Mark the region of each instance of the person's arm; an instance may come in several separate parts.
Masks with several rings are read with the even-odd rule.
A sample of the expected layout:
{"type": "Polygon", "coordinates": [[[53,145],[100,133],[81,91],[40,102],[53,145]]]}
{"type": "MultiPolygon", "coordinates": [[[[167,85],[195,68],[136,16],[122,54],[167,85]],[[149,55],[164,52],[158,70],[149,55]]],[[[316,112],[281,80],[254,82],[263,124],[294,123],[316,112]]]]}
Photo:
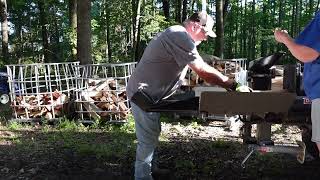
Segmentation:
{"type": "Polygon", "coordinates": [[[298,44],[291,38],[286,30],[275,30],[274,34],[276,41],[285,44],[293,56],[299,60],[300,61],[305,63],[306,62],[310,62],[318,58],[320,54],[319,53],[319,52],[307,46],[302,45],[298,44]]]}
{"type": "Polygon", "coordinates": [[[237,85],[237,84],[234,79],[230,79],[211,66],[206,63],[201,59],[197,59],[187,65],[198,74],[200,78],[204,79],[207,83],[209,83],[213,85],[217,85],[227,89],[235,90],[237,85]]]}

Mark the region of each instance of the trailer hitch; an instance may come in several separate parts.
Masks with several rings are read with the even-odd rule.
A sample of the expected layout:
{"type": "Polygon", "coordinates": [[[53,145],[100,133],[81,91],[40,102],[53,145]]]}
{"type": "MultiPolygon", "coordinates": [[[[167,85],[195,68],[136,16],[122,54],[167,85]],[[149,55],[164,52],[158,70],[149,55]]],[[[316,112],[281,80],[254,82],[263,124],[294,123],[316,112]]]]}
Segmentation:
{"type": "Polygon", "coordinates": [[[248,154],[241,163],[241,167],[244,168],[245,168],[245,163],[254,152],[267,153],[281,153],[292,154],[296,156],[298,162],[302,164],[304,163],[305,158],[305,154],[306,146],[304,142],[298,141],[297,140],[297,145],[299,146],[292,146],[274,145],[260,145],[254,144],[248,145],[248,147],[250,151],[248,154]]]}

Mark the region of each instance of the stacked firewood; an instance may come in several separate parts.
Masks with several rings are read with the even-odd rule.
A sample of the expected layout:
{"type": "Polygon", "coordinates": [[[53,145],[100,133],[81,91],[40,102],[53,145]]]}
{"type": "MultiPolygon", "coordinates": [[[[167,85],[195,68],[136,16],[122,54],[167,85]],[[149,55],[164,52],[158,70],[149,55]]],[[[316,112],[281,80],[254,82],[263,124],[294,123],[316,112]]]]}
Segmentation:
{"type": "Polygon", "coordinates": [[[95,119],[118,120],[125,120],[129,112],[129,109],[125,103],[127,98],[125,90],[125,86],[120,84],[120,83],[113,79],[101,80],[96,80],[88,79],[88,87],[81,92],[81,98],[82,104],[85,110],[95,119]]]}
{"type": "MultiPolygon", "coordinates": [[[[235,73],[243,70],[241,66],[238,63],[230,61],[226,61],[215,56],[209,55],[202,55],[203,60],[220,72],[230,78],[235,78],[235,73]]],[[[206,85],[206,82],[199,77],[194,71],[190,71],[189,74],[187,74],[186,78],[189,83],[188,85],[192,86],[192,87],[200,84],[201,85],[206,85]]]]}
{"type": "Polygon", "coordinates": [[[68,99],[66,95],[62,93],[57,90],[56,90],[52,93],[46,93],[35,95],[28,95],[16,96],[15,100],[12,103],[12,105],[18,118],[24,119],[31,118],[39,118],[43,117],[46,119],[50,119],[58,117],[62,115],[63,106],[67,101],[68,99]]]}
{"type": "Polygon", "coordinates": [[[234,62],[228,62],[214,61],[213,63],[212,61],[212,66],[220,72],[226,75],[230,78],[234,78],[235,77],[235,73],[241,71],[242,69],[240,65],[234,62]]]}

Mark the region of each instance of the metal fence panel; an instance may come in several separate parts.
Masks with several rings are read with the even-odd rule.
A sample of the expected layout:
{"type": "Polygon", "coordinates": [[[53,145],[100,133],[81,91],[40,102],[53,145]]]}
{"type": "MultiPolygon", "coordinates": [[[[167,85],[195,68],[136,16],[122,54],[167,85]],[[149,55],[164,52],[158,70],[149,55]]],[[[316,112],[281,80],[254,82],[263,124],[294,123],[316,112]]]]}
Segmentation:
{"type": "Polygon", "coordinates": [[[13,111],[13,120],[24,121],[30,121],[46,119],[55,119],[63,116],[64,106],[71,98],[77,87],[76,84],[76,78],[79,74],[77,69],[80,62],[69,62],[67,63],[46,63],[26,64],[6,65],[7,68],[10,100],[13,111]]]}

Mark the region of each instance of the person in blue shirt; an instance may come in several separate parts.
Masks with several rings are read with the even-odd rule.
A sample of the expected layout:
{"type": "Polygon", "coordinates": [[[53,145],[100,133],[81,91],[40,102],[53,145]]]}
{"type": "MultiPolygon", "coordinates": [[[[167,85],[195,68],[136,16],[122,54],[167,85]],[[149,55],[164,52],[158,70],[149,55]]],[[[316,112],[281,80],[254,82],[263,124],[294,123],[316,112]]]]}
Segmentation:
{"type": "Polygon", "coordinates": [[[304,64],[304,74],[303,78],[304,84],[304,89],[306,94],[308,98],[312,100],[311,110],[312,128],[312,141],[316,143],[319,151],[320,151],[320,12],[318,12],[308,25],[305,28],[295,39],[291,38],[286,30],[276,29],[274,32],[275,39],[279,42],[284,44],[288,48],[292,55],[304,64]]]}

